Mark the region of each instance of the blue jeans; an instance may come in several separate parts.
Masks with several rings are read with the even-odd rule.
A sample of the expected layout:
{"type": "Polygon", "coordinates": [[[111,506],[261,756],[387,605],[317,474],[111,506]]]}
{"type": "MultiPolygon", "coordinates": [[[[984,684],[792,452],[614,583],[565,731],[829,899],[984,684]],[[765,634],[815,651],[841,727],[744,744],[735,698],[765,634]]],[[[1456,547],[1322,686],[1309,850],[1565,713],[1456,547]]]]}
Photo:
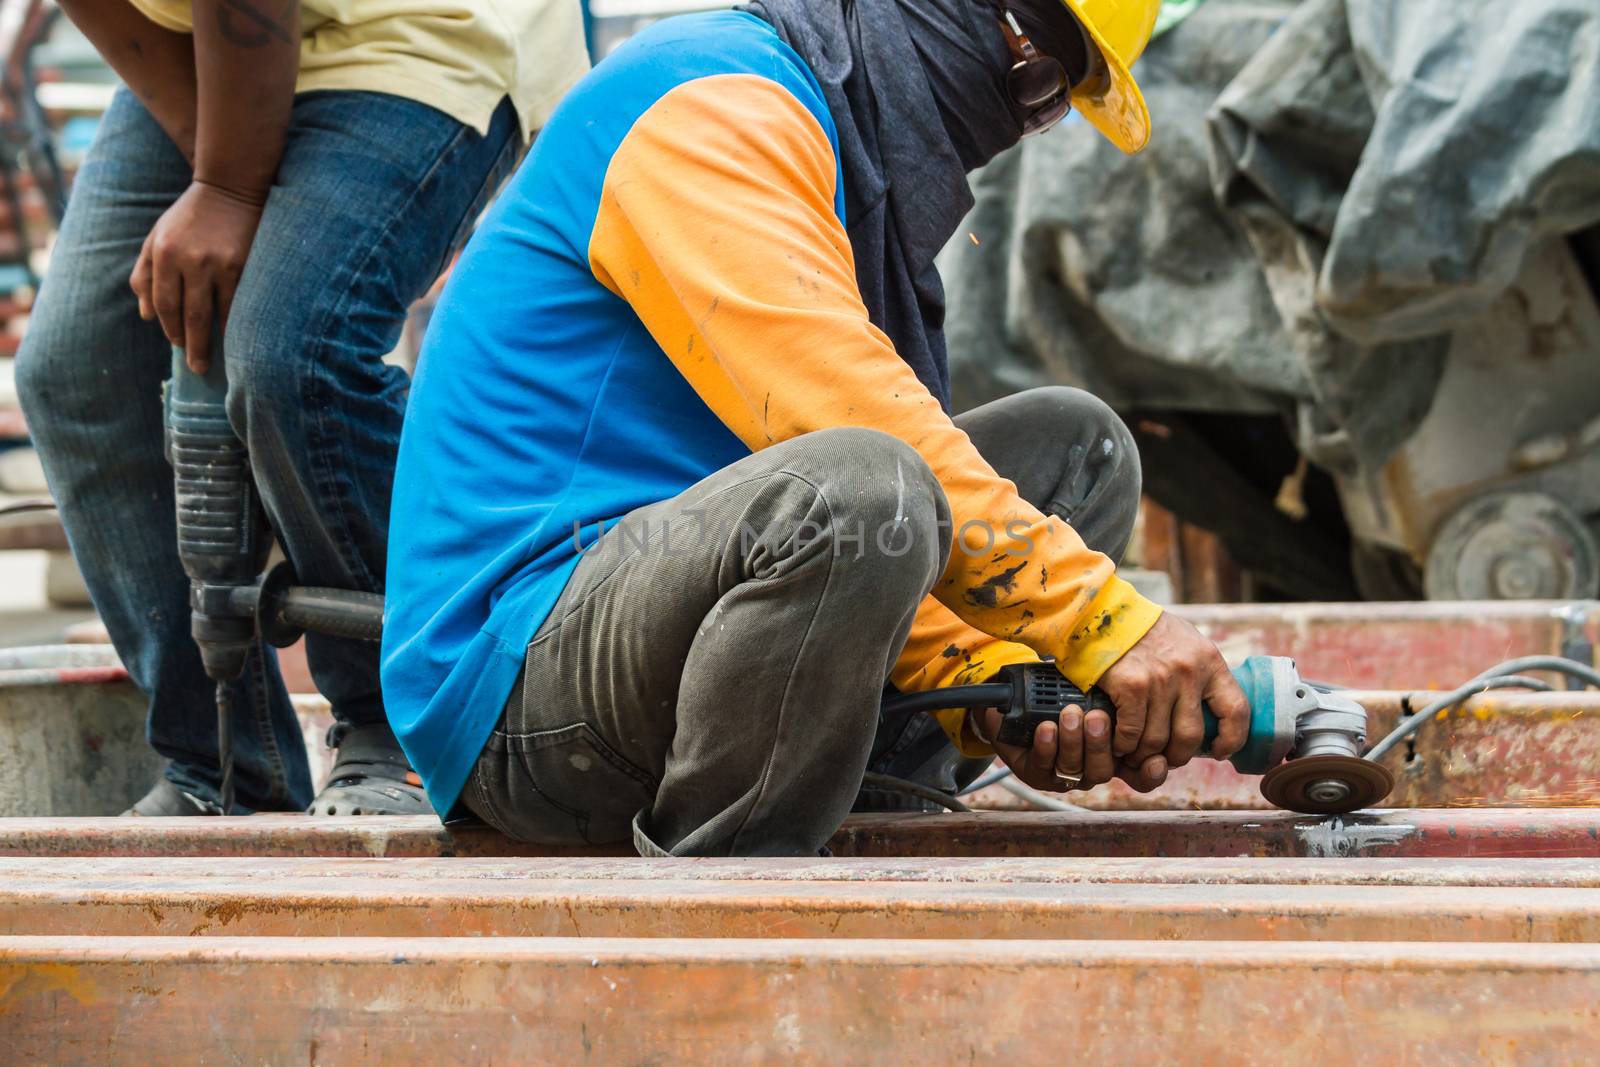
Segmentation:
{"type": "MultiPolygon", "coordinates": [[[[225,335],[231,422],[249,449],[258,485],[281,546],[304,584],[383,592],[392,476],[408,386],[405,372],[382,361],[398,341],[408,306],[428,289],[517,156],[521,140],[510,101],[502,103],[486,136],[425,105],[381,93],[321,90],[296,97],[282,162],[235,298],[225,335]]],[[[189,634],[188,582],[177,557],[172,472],[164,457],[160,386],[170,369],[170,348],[157,324],[141,320],[127,281],[145,236],[192,179],[185,159],[133,95],[120,90],[79,173],[17,364],[18,389],[78,564],[121,658],[149,700],[148,740],[168,761],[167,778],[198,796],[215,801],[219,776],[213,691],[189,634]]],[[[270,648],[254,652],[234,694],[237,805],[252,810],[304,810],[313,790],[301,732],[270,648]]],[[[376,644],[311,635],[306,645],[312,674],[338,720],[354,727],[384,721],[376,644]]]]}

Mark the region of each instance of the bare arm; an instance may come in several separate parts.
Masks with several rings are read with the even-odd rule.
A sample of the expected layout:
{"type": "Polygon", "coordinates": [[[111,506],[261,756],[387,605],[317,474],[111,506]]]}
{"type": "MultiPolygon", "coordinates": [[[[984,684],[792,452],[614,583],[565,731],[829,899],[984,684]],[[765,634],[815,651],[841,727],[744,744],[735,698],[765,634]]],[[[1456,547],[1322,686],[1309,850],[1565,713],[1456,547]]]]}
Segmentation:
{"type": "Polygon", "coordinates": [[[157,318],[170,341],[185,349],[189,365],[200,372],[209,364],[215,325],[225,323],[282,155],[298,71],[300,43],[299,0],[194,0],[193,62],[198,89],[193,183],[156,224],[146,241],[130,279],[144,318],[157,318]]]}
{"type": "Polygon", "coordinates": [[[194,0],[194,49],[199,92],[196,180],[258,203],[264,199],[277,171],[292,106],[300,53],[299,0],[194,0]]]}
{"type": "Polygon", "coordinates": [[[60,0],[61,8],[112,67],[192,163],[195,155],[197,91],[193,40],[189,35],[166,29],[149,20],[125,0],[60,0]]]}

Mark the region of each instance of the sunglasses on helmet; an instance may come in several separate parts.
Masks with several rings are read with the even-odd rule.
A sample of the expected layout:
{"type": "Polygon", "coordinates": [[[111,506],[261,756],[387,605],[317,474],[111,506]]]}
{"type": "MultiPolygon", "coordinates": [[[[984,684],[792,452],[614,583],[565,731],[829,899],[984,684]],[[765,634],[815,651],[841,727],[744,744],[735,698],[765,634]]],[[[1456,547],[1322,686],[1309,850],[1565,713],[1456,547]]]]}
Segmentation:
{"type": "MultiPolygon", "coordinates": [[[[1014,104],[1028,112],[1023,124],[1023,137],[1044,132],[1058,123],[1071,110],[1071,93],[1073,86],[1061,61],[1038,51],[1008,8],[996,6],[1000,24],[1014,62],[1006,77],[1007,90],[1014,104]]],[[[1085,38],[1085,52],[1092,57],[1098,56],[1098,50],[1085,38]]]]}

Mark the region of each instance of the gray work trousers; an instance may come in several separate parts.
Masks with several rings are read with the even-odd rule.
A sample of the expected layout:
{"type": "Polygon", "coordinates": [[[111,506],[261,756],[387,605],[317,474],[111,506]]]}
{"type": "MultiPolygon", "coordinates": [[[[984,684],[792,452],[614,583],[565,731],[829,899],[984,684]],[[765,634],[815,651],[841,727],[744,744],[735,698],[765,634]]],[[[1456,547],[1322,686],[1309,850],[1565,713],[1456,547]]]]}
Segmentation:
{"type": "MultiPolygon", "coordinates": [[[[943,572],[952,538],[947,500],[928,465],[907,444],[877,431],[843,427],[804,435],[743,458],[670,499],[636,510],[589,545],[556,606],[533,638],[507,708],[467,782],[462,799],[474,814],[515,839],[553,844],[633,842],[643,855],[815,855],[850,811],[869,766],[949,787],[953,768],[964,761],[928,715],[879,728],[879,704],[918,607],[943,572]]],[[[1060,387],[1033,390],[991,403],[955,418],[987,461],[1032,504],[1070,522],[1089,545],[1119,559],[1131,534],[1140,492],[1140,469],[1131,434],[1111,410],[1088,393],[1060,387]]]]}

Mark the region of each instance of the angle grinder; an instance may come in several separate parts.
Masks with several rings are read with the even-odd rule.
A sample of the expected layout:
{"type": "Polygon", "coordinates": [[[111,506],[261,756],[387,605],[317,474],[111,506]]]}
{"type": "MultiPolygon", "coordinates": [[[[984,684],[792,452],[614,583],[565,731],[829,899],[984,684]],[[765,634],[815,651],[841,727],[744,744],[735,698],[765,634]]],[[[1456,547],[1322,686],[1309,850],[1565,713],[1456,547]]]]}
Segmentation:
{"type": "MultiPolygon", "coordinates": [[[[1292,658],[1255,656],[1233,671],[1252,709],[1245,745],[1228,760],[1244,775],[1262,775],[1261,794],[1276,807],[1311,814],[1342,814],[1372,806],[1390,793],[1395,781],[1389,769],[1360,757],[1367,740],[1367,710],[1346,695],[1302,680],[1292,658]]],[[[1101,689],[1080,690],[1048,662],[1007,665],[992,682],[902,695],[883,702],[884,715],[964,708],[998,707],[1005,713],[996,738],[1005,744],[1028,748],[1040,723],[1055,722],[1066,706],[1105,711],[1115,721],[1116,707],[1101,689]]],[[[1205,746],[1218,736],[1218,719],[1205,707],[1205,746]]]]}

